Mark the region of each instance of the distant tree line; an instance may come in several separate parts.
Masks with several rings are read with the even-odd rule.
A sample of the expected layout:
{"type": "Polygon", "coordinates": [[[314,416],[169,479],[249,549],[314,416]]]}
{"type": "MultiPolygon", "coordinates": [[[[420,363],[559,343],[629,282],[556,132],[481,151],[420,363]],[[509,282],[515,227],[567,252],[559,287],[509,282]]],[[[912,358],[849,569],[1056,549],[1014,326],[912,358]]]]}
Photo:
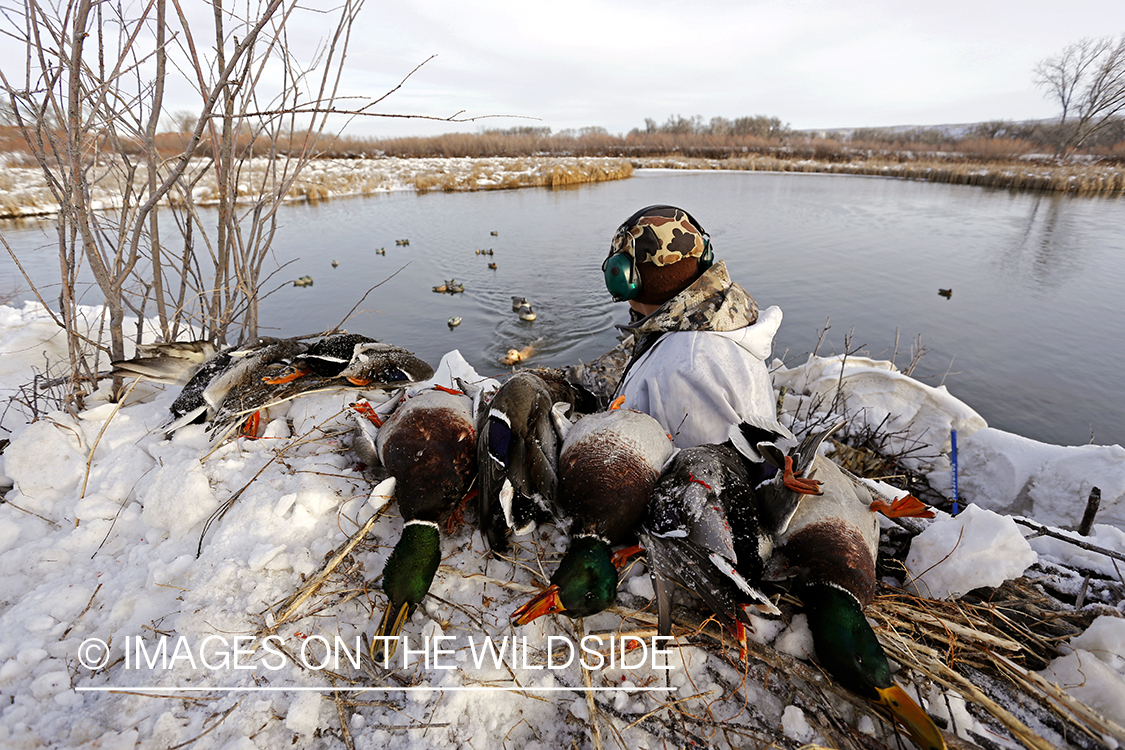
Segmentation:
{"type": "MultiPolygon", "coordinates": [[[[758,153],[785,158],[810,158],[829,161],[842,161],[873,156],[909,160],[926,154],[977,161],[1009,160],[1039,156],[1053,159],[1065,137],[1064,127],[1055,121],[992,121],[960,126],[897,128],[862,128],[834,131],[798,131],[775,117],[706,118],[672,115],[662,123],[646,117],[644,127],[635,128],[623,135],[610,133],[603,127],[587,127],[554,131],[548,127],[488,128],[475,133],[454,133],[435,136],[379,139],[344,136],[336,140],[332,156],[460,157],[518,157],[542,154],[554,155],[635,157],[677,155],[702,158],[723,159],[758,153]]],[[[1087,136],[1079,152],[1103,159],[1125,162],[1125,120],[1118,118],[1107,121],[1098,131],[1087,136]]]]}
{"type": "Polygon", "coordinates": [[[658,124],[653,118],[645,118],[645,129],[633,129],[628,135],[633,138],[644,135],[665,134],[717,136],[751,136],[766,139],[784,139],[793,133],[788,124],[773,116],[760,115],[739,117],[732,120],[719,116],[706,120],[700,115],[688,118],[677,114],[669,117],[663,124],[658,124]]]}

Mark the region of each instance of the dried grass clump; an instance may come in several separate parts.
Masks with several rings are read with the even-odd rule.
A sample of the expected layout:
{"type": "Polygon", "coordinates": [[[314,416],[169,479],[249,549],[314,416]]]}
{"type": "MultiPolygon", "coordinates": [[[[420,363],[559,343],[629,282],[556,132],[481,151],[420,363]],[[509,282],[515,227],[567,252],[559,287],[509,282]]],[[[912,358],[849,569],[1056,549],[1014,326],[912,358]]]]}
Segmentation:
{"type": "Polygon", "coordinates": [[[961,184],[1021,190],[1064,192],[1076,194],[1113,194],[1125,190],[1125,169],[1118,165],[1041,164],[1032,166],[1015,161],[1008,163],[974,163],[944,159],[907,159],[903,156],[881,156],[843,161],[819,159],[795,159],[756,154],[751,156],[714,159],[673,156],[632,158],[632,165],[638,168],[721,169],[726,170],[825,173],[879,176],[953,184],[961,184]]]}

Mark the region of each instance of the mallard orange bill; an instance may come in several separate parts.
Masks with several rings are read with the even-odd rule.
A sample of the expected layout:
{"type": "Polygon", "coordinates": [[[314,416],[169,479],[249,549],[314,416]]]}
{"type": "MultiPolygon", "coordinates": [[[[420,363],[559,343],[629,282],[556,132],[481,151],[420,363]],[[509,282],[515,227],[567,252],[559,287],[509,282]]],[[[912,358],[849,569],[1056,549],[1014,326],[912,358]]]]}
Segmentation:
{"type": "Polygon", "coordinates": [[[410,613],[409,603],[403,603],[396,609],[393,602],[388,602],[380,622],[379,626],[371,640],[369,655],[374,662],[379,663],[389,660],[397,650],[398,637],[410,613]]]}
{"type": "Polygon", "coordinates": [[[910,698],[908,694],[896,685],[886,688],[876,688],[879,694],[879,702],[888,707],[916,744],[923,750],[946,750],[946,744],[939,730],[928,715],[910,698]]]}
{"type": "Polygon", "coordinates": [[[565,611],[560,598],[559,586],[552,584],[519,608],[510,616],[514,625],[524,625],[544,615],[557,613],[565,611]]]}

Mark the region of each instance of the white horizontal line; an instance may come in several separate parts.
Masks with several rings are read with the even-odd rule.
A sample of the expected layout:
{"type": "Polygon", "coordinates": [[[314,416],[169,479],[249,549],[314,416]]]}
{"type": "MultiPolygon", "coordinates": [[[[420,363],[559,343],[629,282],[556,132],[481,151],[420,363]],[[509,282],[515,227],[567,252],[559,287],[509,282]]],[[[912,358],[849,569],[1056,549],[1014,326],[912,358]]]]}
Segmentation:
{"type": "Polygon", "coordinates": [[[357,687],[317,687],[297,686],[289,687],[267,686],[229,687],[166,687],[89,686],[74,688],[76,692],[208,692],[216,691],[229,692],[369,692],[373,691],[396,692],[431,691],[450,692],[478,692],[493,691],[516,692],[674,692],[679,689],[674,687],[633,688],[621,687],[530,687],[508,686],[441,686],[427,687],[423,686],[405,687],[379,686],[357,687]]]}

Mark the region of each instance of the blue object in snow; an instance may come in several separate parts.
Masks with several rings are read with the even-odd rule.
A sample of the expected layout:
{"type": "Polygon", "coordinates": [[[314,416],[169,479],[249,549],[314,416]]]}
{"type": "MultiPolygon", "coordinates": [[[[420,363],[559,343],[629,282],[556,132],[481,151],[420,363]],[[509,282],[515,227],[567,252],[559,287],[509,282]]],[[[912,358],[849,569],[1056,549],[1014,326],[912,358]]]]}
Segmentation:
{"type": "Polygon", "coordinates": [[[954,428],[951,432],[951,453],[952,475],[952,515],[956,515],[959,513],[958,484],[958,469],[957,446],[957,433],[954,428]]]}

